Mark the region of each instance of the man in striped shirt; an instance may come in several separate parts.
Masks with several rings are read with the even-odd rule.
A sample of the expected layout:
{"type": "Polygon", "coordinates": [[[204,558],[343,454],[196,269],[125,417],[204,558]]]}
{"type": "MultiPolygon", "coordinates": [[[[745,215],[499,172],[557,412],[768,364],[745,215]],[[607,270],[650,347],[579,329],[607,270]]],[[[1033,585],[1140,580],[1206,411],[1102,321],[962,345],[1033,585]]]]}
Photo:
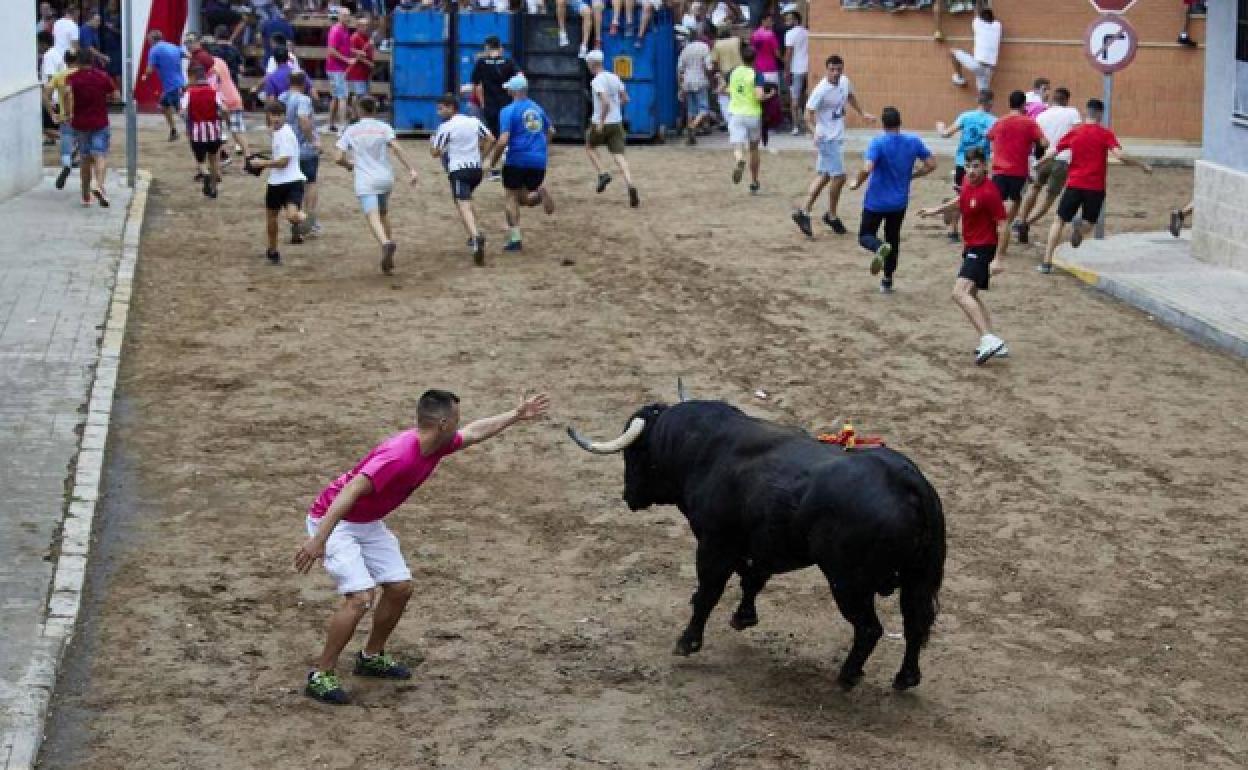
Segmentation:
{"type": "Polygon", "coordinates": [[[204,67],[198,63],[192,63],[187,71],[191,82],[181,99],[181,109],[186,119],[186,129],[198,170],[196,179],[203,182],[202,193],[209,198],[217,198],[217,184],[221,181],[219,152],[222,145],[222,117],[225,113],[224,103],[219,93],[207,79],[204,67]]]}
{"type": "Polygon", "coordinates": [[[431,155],[441,159],[448,173],[453,200],[467,232],[475,264],[482,267],[485,263],[484,254],[485,238],[478,228],[472,202],[472,194],[482,180],[482,152],[489,153],[496,138],[480,120],[457,112],[457,99],[449,92],[438,101],[437,110],[442,121],[431,143],[431,155]]]}

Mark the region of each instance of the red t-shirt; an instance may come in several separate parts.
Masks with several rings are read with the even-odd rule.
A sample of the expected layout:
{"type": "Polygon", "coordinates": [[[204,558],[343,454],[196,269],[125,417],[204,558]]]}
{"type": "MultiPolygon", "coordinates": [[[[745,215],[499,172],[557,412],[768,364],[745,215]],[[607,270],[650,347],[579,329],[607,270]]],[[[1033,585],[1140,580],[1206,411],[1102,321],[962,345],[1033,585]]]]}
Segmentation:
{"type": "Polygon", "coordinates": [[[199,64],[203,67],[206,75],[212,73],[214,68],[214,58],[212,54],[203,48],[199,48],[190,57],[191,62],[199,64]]]}
{"type": "MultiPolygon", "coordinates": [[[[347,69],[346,79],[350,81],[367,81],[371,78],[372,67],[363,62],[358,62],[347,69]]],[[[350,47],[354,50],[361,50],[366,51],[368,59],[374,59],[375,55],[374,47],[369,36],[358,33],[353,34],[350,40],[350,47]]]]}
{"type": "Polygon", "coordinates": [[[1007,213],[997,185],[991,182],[986,175],[979,184],[971,185],[969,178],[964,181],[959,196],[959,208],[962,216],[964,244],[969,247],[996,245],[998,241],[998,224],[1007,218],[1007,213]]]}
{"type": "Polygon", "coordinates": [[[1043,132],[1035,120],[1024,115],[1010,114],[995,122],[987,133],[987,137],[992,143],[992,174],[1026,178],[1029,174],[1029,160],[1034,142],[1044,138],[1043,132]]]}
{"type": "Polygon", "coordinates": [[[193,142],[214,142],[222,139],[219,117],[219,111],[223,103],[219,93],[208,83],[192,84],[183,95],[182,104],[186,112],[189,136],[193,142]]]}
{"type": "Polygon", "coordinates": [[[1121,147],[1118,139],[1112,131],[1097,123],[1084,123],[1073,128],[1059,141],[1057,147],[1058,151],[1069,149],[1072,154],[1067,181],[1068,187],[1077,189],[1104,192],[1106,188],[1108,150],[1121,147]]]}
{"type": "Polygon", "coordinates": [[[70,124],[75,131],[96,131],[109,127],[108,110],[108,99],[115,89],[113,82],[104,70],[93,67],[85,67],[75,71],[66,78],[66,82],[71,91],[73,99],[73,113],[70,124]]]}

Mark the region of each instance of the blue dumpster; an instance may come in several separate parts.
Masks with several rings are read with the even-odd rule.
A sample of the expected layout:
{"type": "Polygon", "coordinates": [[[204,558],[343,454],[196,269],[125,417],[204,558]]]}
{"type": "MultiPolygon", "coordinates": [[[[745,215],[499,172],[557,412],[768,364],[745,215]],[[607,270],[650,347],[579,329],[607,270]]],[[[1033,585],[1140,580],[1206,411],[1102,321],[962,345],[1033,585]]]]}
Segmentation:
{"type": "MultiPolygon", "coordinates": [[[[605,34],[603,44],[606,68],[621,78],[628,91],[629,102],[624,109],[625,123],[629,138],[644,139],[657,138],[667,130],[676,128],[679,118],[679,103],[676,79],[676,46],[672,15],[665,10],[655,14],[645,36],[637,47],[637,37],[605,34]]],[[[609,10],[604,13],[603,28],[609,30],[613,11],[609,10]]]]}
{"type": "Polygon", "coordinates": [[[472,112],[469,108],[469,98],[472,72],[479,54],[484,50],[485,39],[490,36],[498,36],[506,56],[514,59],[515,18],[514,14],[504,13],[475,12],[457,14],[456,19],[455,49],[456,55],[456,84],[461,101],[461,109],[465,112],[472,112]]]}
{"type": "Polygon", "coordinates": [[[440,12],[424,11],[400,12],[393,14],[392,97],[395,130],[402,132],[433,133],[440,122],[436,109],[438,99],[451,89],[450,74],[447,64],[447,48],[449,37],[449,15],[440,12]]]}

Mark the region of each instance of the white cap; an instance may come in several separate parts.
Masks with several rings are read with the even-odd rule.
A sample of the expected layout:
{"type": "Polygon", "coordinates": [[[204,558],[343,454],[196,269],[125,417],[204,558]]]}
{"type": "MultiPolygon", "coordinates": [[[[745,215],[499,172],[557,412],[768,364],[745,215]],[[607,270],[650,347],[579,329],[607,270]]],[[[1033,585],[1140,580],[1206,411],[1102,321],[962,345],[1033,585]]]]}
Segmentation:
{"type": "Polygon", "coordinates": [[[787,3],[781,7],[781,14],[796,13],[799,11],[798,5],[795,3],[787,3]]]}
{"type": "Polygon", "coordinates": [[[586,61],[590,63],[595,63],[602,64],[606,58],[600,49],[593,49],[586,54],[586,61]]]}

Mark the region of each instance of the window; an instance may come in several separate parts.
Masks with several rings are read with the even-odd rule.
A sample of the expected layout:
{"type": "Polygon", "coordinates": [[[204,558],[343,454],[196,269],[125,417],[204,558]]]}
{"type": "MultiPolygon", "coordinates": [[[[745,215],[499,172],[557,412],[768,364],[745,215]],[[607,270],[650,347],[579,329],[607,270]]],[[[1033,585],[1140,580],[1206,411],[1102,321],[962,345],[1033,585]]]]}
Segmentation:
{"type": "Polygon", "coordinates": [[[1235,84],[1233,108],[1234,117],[1241,120],[1248,120],[1248,0],[1238,0],[1237,29],[1235,54],[1236,58],[1235,71],[1235,84]]]}

